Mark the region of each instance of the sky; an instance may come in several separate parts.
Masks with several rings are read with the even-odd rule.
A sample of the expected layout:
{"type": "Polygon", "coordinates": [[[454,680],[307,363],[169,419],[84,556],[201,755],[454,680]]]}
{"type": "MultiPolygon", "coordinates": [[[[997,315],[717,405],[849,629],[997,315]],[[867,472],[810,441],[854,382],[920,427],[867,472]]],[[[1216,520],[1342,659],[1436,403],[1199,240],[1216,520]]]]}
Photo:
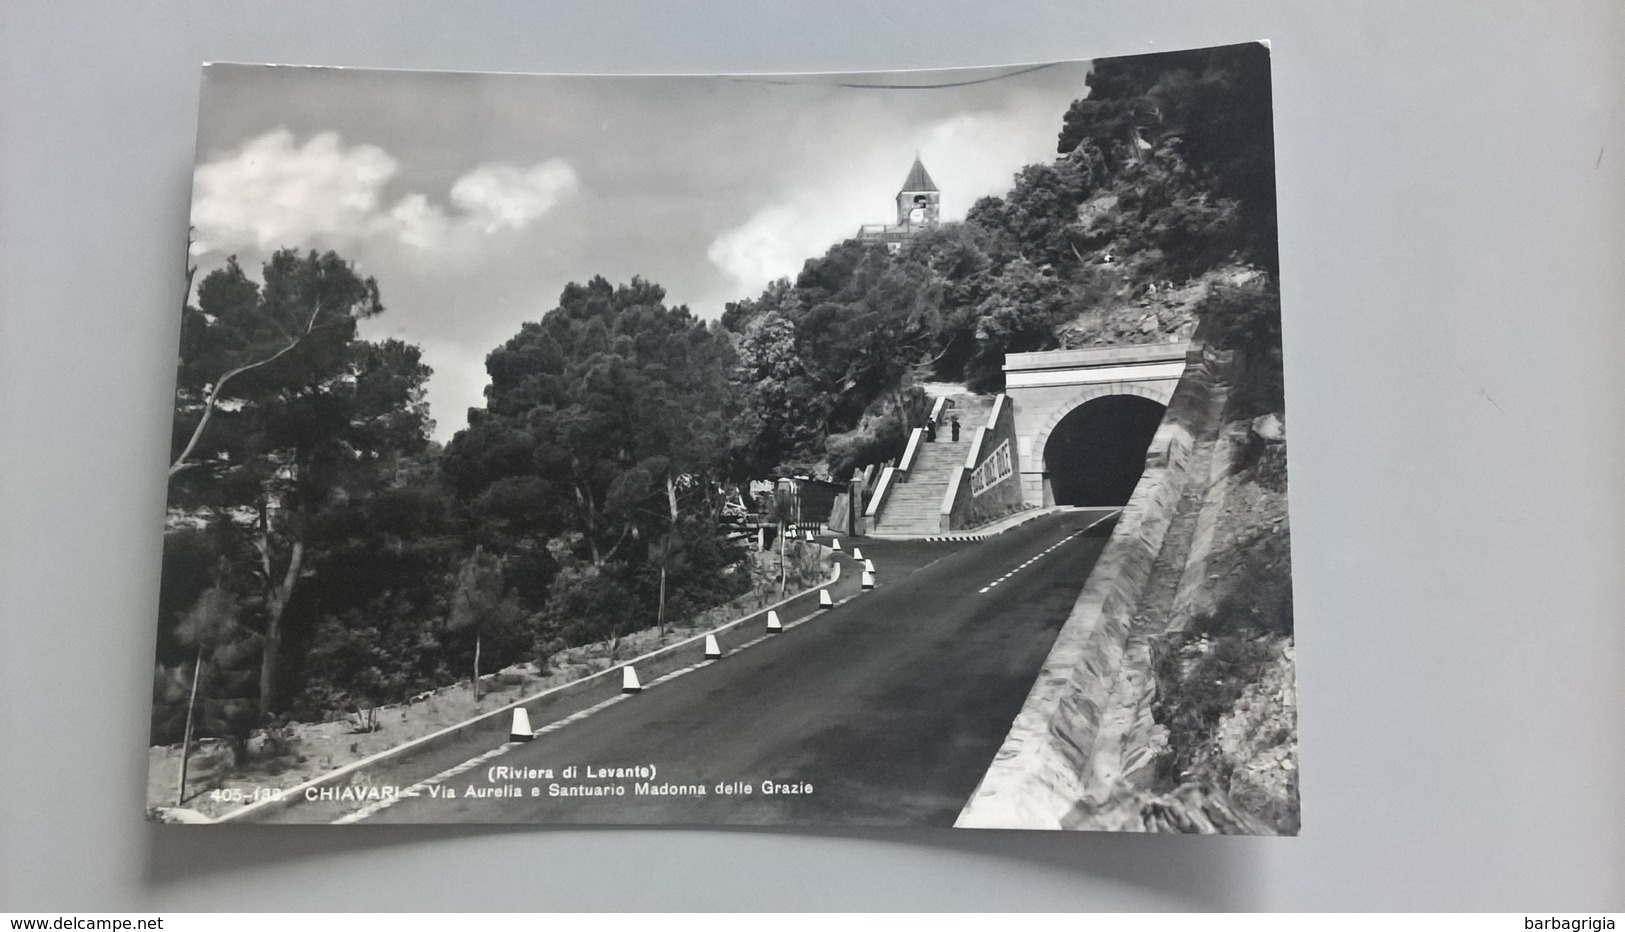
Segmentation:
{"type": "Polygon", "coordinates": [[[716,319],[727,302],[749,297],[867,224],[895,222],[894,198],[917,155],[940,187],[943,220],[960,220],[976,198],[1005,192],[1021,166],[1053,159],[1062,115],[1085,92],[1088,61],[1038,66],[860,75],[624,77],[474,74],[215,64],[205,67],[192,205],[193,255],[202,276],[234,254],[252,276],[277,248],[333,249],[379,283],[386,313],[363,323],[362,336],[416,342],[435,371],[427,386],[436,439],[444,441],[466,425],[466,408],[483,406],[486,354],[555,306],[564,285],[602,275],[614,283],[639,275],[665,287],[669,304],[687,304],[700,318],[716,319]]]}

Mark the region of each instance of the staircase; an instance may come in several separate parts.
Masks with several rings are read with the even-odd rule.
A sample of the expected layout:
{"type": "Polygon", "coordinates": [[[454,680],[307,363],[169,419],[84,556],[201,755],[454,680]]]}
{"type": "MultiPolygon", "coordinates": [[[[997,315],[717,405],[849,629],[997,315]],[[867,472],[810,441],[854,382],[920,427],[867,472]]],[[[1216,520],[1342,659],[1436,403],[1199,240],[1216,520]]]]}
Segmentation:
{"type": "Polygon", "coordinates": [[[929,536],[941,534],[941,509],[953,471],[964,464],[978,428],[984,426],[993,404],[993,396],[962,394],[950,397],[956,406],[943,411],[935,442],[921,442],[909,472],[896,474],[873,526],[874,533],[903,536],[929,536]],[[949,419],[952,415],[959,417],[961,429],[959,442],[953,442],[949,419]]]}

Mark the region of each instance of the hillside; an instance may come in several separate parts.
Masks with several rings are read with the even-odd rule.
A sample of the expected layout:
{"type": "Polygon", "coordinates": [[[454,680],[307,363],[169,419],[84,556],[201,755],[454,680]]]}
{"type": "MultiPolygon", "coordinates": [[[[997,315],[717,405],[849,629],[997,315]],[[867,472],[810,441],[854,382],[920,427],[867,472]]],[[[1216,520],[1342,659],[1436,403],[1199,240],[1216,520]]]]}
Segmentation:
{"type": "Polygon", "coordinates": [[[808,261],[796,279],[775,281],[758,296],[729,304],[722,322],[735,335],[744,374],[746,411],[755,425],[754,466],[764,473],[789,462],[840,479],[854,468],[894,458],[924,410],[914,386],[928,380],[955,382],[981,392],[1001,390],[1004,354],[1062,347],[1165,341],[1190,337],[1216,290],[1264,283],[1261,299],[1270,302],[1276,259],[1267,51],[1260,45],[1102,61],[1089,79],[1090,94],[1074,103],[1061,122],[1054,161],[1024,167],[1004,196],[982,198],[961,221],[917,232],[896,251],[851,239],[808,261]]]}

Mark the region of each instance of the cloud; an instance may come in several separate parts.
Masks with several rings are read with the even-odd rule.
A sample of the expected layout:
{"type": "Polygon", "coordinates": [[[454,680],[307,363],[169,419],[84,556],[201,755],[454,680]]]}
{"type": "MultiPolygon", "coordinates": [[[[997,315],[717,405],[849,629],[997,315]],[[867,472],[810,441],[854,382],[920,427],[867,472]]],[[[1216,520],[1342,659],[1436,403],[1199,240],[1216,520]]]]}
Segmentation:
{"type": "Polygon", "coordinates": [[[989,195],[1004,195],[1012,186],[1016,168],[1039,162],[1049,162],[1055,159],[1056,123],[1042,118],[1046,111],[1038,115],[1024,111],[965,113],[933,125],[920,145],[920,154],[942,192],[942,215],[945,220],[961,220],[976,200],[989,195]]]}
{"type": "Polygon", "coordinates": [[[253,247],[263,251],[290,246],[335,245],[381,240],[424,252],[459,252],[477,245],[482,236],[527,228],[578,187],[577,175],[568,163],[558,157],[525,167],[502,163],[483,163],[454,181],[449,190],[450,213],[421,192],[408,193],[386,206],[383,189],[400,173],[400,163],[385,150],[367,143],[347,148],[337,133],[321,132],[300,145],[289,130],[276,130],[246,142],[239,150],[199,166],[195,172],[192,217],[195,255],[253,247]]]}
{"type": "Polygon", "coordinates": [[[552,208],[562,197],[575,190],[578,184],[576,173],[564,160],[555,158],[526,169],[504,164],[484,164],[456,181],[450,191],[451,201],[469,213],[469,220],[489,232],[505,228],[517,230],[523,228],[552,208]]]}
{"type": "Polygon", "coordinates": [[[250,245],[265,249],[298,244],[318,233],[342,239],[366,236],[377,223],[381,188],[399,171],[398,162],[381,149],[367,144],[346,149],[336,133],[323,133],[296,147],[292,133],[280,129],[252,140],[231,156],[198,166],[194,176],[194,198],[191,222],[196,229],[194,251],[250,245]]]}
{"type": "Polygon", "coordinates": [[[834,205],[819,192],[809,191],[759,209],[743,223],[718,235],[707,250],[707,258],[735,280],[742,294],[758,290],[779,277],[796,275],[806,259],[823,253],[831,244],[856,233],[862,214],[857,209],[868,205],[849,203],[842,207],[834,205]]]}
{"type": "Polygon", "coordinates": [[[423,194],[412,194],[401,199],[389,212],[388,221],[384,224],[403,245],[425,251],[443,246],[449,238],[450,223],[442,211],[431,205],[423,194]]]}

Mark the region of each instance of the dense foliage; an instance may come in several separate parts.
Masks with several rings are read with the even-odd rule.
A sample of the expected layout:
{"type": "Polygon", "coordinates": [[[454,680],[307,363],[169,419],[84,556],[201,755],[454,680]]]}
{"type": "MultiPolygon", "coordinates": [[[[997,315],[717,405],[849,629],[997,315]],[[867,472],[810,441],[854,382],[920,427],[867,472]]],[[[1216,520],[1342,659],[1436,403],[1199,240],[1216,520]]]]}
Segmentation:
{"type": "MultiPolygon", "coordinates": [[[[166,541],[159,651],[160,672],[157,697],[171,701],[173,681],[196,678],[214,728],[241,738],[297,684],[297,674],[281,662],[301,649],[322,618],[316,607],[338,614],[398,591],[387,588],[389,573],[338,572],[423,520],[423,487],[433,483],[433,470],[418,463],[430,453],[423,385],[430,373],[417,347],[391,340],[374,343],[354,338],[359,319],[382,312],[376,283],[360,279],[338,255],[282,251],[265,264],[262,283],[251,282],[234,261],[207,276],[198,288],[198,305],[184,309],[170,495],[172,529],[166,541]],[[190,659],[193,677],[177,676],[176,669],[190,659]],[[210,624],[195,623],[199,613],[210,615],[210,624]]],[[[155,727],[176,717],[162,708],[155,712],[155,727]]]]}

